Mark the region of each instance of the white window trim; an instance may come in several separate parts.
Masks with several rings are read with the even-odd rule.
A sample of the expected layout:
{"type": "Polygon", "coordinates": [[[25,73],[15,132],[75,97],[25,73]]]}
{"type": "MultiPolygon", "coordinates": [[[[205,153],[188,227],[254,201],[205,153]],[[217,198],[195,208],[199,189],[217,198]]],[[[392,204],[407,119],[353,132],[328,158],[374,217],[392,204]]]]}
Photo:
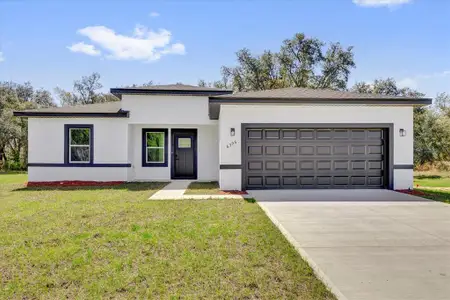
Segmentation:
{"type": "Polygon", "coordinates": [[[91,160],[90,153],[90,144],[84,145],[72,145],[72,136],[71,134],[72,130],[88,129],[89,133],[89,140],[91,137],[91,132],[90,128],[70,128],[69,131],[69,163],[86,163],[86,164],[90,163],[90,158],[91,160]],[[71,154],[72,147],[87,147],[88,149],[88,160],[86,161],[74,161],[70,158],[72,157],[71,154]]]}
{"type": "Polygon", "coordinates": [[[152,146],[152,147],[147,146],[147,138],[148,134],[162,134],[163,136],[163,145],[165,145],[165,135],[163,132],[157,131],[159,132],[146,132],[146,163],[149,164],[164,164],[165,162],[165,154],[164,156],[165,150],[165,146],[160,147],[156,147],[152,146]],[[148,150],[150,149],[162,149],[163,151],[163,160],[161,161],[149,161],[148,158],[148,150]]]}

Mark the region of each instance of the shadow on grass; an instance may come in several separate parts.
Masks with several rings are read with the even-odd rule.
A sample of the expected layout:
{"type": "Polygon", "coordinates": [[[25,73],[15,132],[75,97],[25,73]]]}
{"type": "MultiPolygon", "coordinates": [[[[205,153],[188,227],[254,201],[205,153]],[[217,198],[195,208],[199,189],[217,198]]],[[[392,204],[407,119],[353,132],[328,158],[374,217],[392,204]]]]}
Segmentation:
{"type": "Polygon", "coordinates": [[[27,174],[27,171],[0,171],[0,176],[3,175],[7,175],[22,174],[27,174]]]}
{"type": "Polygon", "coordinates": [[[27,187],[19,188],[12,191],[16,192],[39,191],[80,191],[84,190],[88,191],[105,190],[119,190],[136,191],[140,191],[160,189],[164,187],[164,186],[168,184],[167,182],[144,182],[140,183],[136,182],[134,183],[125,183],[116,185],[104,186],[47,186],[31,187],[27,187]]]}
{"type": "Polygon", "coordinates": [[[424,194],[421,196],[432,200],[446,203],[450,204],[450,191],[442,191],[423,189],[418,189],[424,194]]]}
{"type": "Polygon", "coordinates": [[[442,179],[442,176],[438,175],[418,175],[413,177],[416,179],[442,179]]]}

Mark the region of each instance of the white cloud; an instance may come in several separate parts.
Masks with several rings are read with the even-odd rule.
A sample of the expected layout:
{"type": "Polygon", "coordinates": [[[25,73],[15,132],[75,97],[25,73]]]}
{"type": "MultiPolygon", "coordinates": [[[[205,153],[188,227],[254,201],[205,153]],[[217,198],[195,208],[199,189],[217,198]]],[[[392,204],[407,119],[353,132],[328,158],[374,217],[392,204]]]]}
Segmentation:
{"type": "Polygon", "coordinates": [[[104,26],[92,26],[79,29],[78,33],[89,38],[92,43],[97,45],[108,53],[105,58],[119,60],[129,60],[152,61],[160,59],[162,55],[175,54],[181,55],[185,54],[185,46],[181,43],[171,43],[172,36],[170,31],[161,28],[157,31],[153,31],[146,27],[138,24],[134,29],[133,34],[129,36],[116,33],[114,30],[104,26]]]}
{"type": "Polygon", "coordinates": [[[158,17],[161,15],[157,12],[152,12],[148,15],[151,17],[158,17]]]}
{"type": "Polygon", "coordinates": [[[413,89],[417,89],[418,85],[418,83],[416,79],[414,78],[405,78],[398,81],[397,84],[400,88],[403,88],[408,87],[413,89]]]}
{"type": "Polygon", "coordinates": [[[82,53],[93,56],[97,56],[101,54],[101,51],[96,49],[93,45],[85,44],[84,42],[80,42],[72,45],[73,46],[67,47],[70,51],[75,52],[82,53]]]}
{"type": "Polygon", "coordinates": [[[410,3],[414,0],[353,0],[353,3],[360,6],[369,7],[394,7],[410,3]]]}
{"type": "Polygon", "coordinates": [[[3,52],[0,52],[0,62],[4,61],[5,60],[4,57],[3,52]]]}
{"type": "Polygon", "coordinates": [[[449,76],[450,76],[450,71],[446,70],[446,71],[439,72],[428,74],[422,74],[404,78],[397,81],[397,85],[402,88],[404,87],[408,87],[413,89],[417,89],[420,84],[421,83],[427,80],[434,79],[443,78],[449,76]]]}

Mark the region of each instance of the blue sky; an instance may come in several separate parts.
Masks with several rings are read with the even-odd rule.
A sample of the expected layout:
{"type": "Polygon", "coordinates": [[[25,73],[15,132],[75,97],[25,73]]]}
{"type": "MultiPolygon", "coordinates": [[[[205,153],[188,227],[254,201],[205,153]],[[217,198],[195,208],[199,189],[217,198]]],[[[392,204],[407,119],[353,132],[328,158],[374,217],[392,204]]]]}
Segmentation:
{"type": "Polygon", "coordinates": [[[95,71],[101,74],[105,91],[111,87],[143,83],[150,80],[162,84],[179,82],[196,84],[200,78],[209,81],[220,79],[220,66],[235,64],[235,51],[245,47],[258,54],[265,49],[278,50],[283,40],[301,32],[328,42],[338,41],[347,46],[353,46],[357,68],[352,72],[350,85],[357,81],[371,81],[377,78],[393,77],[402,85],[418,89],[433,98],[437,92],[450,92],[450,41],[448,33],[450,28],[450,1],[438,0],[345,0],[261,1],[257,0],[239,1],[235,0],[201,1],[108,1],[104,0],[92,1],[44,1],[32,0],[16,1],[0,0],[0,80],[31,81],[34,86],[52,90],[57,86],[70,90],[74,80],[95,71]]]}

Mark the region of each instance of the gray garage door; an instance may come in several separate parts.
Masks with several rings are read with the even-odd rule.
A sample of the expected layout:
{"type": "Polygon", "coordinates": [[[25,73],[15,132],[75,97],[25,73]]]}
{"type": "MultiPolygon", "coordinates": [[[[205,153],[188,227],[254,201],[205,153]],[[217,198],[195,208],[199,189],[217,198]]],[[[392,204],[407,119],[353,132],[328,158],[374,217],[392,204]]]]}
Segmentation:
{"type": "Polygon", "coordinates": [[[243,161],[244,165],[243,184],[246,189],[294,189],[341,188],[386,188],[387,179],[385,170],[386,166],[387,133],[384,129],[350,128],[245,128],[243,161]]]}

